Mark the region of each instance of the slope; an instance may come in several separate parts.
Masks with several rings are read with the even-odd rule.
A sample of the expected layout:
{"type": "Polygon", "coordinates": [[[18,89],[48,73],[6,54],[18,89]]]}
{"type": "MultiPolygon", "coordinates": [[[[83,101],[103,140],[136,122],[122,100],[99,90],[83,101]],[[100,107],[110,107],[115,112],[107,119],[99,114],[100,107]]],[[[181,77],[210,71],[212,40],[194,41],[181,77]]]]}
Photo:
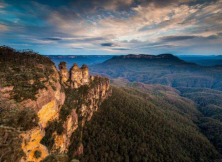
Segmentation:
{"type": "Polygon", "coordinates": [[[201,134],[199,129],[194,122],[198,121],[197,116],[202,116],[196,109],[193,102],[190,100],[179,96],[176,91],[174,93],[171,89],[164,93],[156,87],[155,93],[147,93],[139,91],[133,88],[119,88],[113,87],[113,95],[103,103],[99,111],[92,117],[91,121],[86,124],[83,134],[84,155],[81,159],[81,161],[212,161],[217,159],[221,159],[221,156],[203,134],[201,134]]]}

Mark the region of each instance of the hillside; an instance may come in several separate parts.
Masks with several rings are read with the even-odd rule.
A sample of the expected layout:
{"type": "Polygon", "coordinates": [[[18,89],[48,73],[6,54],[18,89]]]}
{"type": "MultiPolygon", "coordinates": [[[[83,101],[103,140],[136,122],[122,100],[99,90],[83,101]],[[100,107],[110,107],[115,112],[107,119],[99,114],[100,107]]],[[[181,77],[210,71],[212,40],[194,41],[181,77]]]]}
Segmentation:
{"type": "MultiPolygon", "coordinates": [[[[158,104],[160,100],[161,105],[164,98],[166,101],[164,105],[171,103],[175,104],[178,100],[178,95],[182,97],[188,98],[192,100],[195,104],[196,110],[200,112],[198,113],[203,115],[199,116],[198,114],[198,122],[195,122],[198,127],[199,127],[201,131],[216,148],[222,155],[222,120],[221,122],[222,112],[221,102],[222,100],[222,92],[217,90],[208,89],[202,88],[179,88],[175,89],[171,87],[167,86],[159,85],[148,85],[143,83],[135,82],[130,82],[122,78],[111,79],[111,84],[120,87],[131,87],[136,89],[142,92],[150,94],[156,94],[155,99],[158,99],[156,103],[158,104]]],[[[183,111],[192,112],[192,109],[189,109],[189,106],[183,106],[187,104],[185,104],[180,106],[180,108],[183,108],[183,111]]],[[[191,101],[187,100],[186,102],[188,103],[191,101]]]]}
{"type": "Polygon", "coordinates": [[[179,88],[181,95],[192,100],[197,104],[197,108],[204,116],[204,118],[201,118],[199,126],[205,135],[215,146],[222,154],[222,92],[220,91],[208,89],[190,88],[179,88]]]}
{"type": "Polygon", "coordinates": [[[136,55],[118,56],[111,58],[113,59],[108,60],[103,63],[91,66],[92,71],[95,73],[113,78],[121,77],[128,80],[132,82],[135,81],[144,83],[149,84],[159,84],[171,86],[176,88],[179,87],[188,87],[209,88],[213,89],[222,90],[222,76],[217,74],[222,73],[222,67],[219,66],[215,67],[205,67],[197,65],[193,63],[189,63],[179,59],[179,58],[170,54],[165,54],[161,55],[154,56],[150,55],[136,55]]]}
{"type": "Polygon", "coordinates": [[[153,89],[155,93],[147,93],[141,92],[133,88],[117,88],[113,87],[113,95],[103,103],[97,113],[93,116],[91,121],[87,122],[83,134],[84,155],[80,161],[112,161],[113,158],[116,161],[188,161],[213,161],[221,158],[221,156],[205,137],[200,132],[200,128],[194,123],[198,122],[198,117],[203,115],[196,110],[193,102],[185,98],[179,96],[176,91],[168,90],[160,86],[148,86],[148,88],[153,89]]]}

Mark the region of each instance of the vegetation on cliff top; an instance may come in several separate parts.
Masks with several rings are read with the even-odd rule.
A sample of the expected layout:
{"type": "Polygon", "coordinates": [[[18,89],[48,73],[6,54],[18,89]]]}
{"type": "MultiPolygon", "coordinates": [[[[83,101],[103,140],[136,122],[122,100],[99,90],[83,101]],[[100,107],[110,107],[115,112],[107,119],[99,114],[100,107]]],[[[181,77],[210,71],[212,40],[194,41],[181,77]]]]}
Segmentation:
{"type": "Polygon", "coordinates": [[[26,99],[30,99],[34,100],[36,99],[35,95],[36,95],[37,90],[45,88],[47,87],[43,83],[48,81],[49,77],[54,71],[51,67],[55,64],[48,58],[30,50],[17,51],[9,47],[5,46],[1,46],[0,49],[0,86],[2,87],[9,86],[13,86],[13,90],[10,95],[13,98],[17,101],[21,101],[26,99]],[[42,78],[45,81],[41,81],[42,78]]]}
{"type": "Polygon", "coordinates": [[[37,115],[33,109],[34,108],[28,107],[23,107],[18,103],[14,101],[10,101],[6,99],[5,100],[0,92],[0,125],[9,126],[18,129],[18,128],[24,131],[29,130],[38,125],[38,122],[39,120],[37,115]]]}

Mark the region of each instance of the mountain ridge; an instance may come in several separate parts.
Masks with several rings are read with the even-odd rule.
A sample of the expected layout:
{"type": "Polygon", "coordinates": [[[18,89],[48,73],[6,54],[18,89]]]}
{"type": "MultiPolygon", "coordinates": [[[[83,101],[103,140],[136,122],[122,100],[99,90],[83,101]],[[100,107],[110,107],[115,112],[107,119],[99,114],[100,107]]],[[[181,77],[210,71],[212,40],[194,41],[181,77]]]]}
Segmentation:
{"type": "Polygon", "coordinates": [[[148,84],[161,84],[170,86],[175,87],[202,87],[215,89],[222,90],[222,77],[217,74],[222,72],[221,66],[217,66],[211,67],[200,66],[194,63],[190,63],[182,60],[177,57],[172,55],[165,54],[163,55],[152,56],[148,55],[138,55],[140,56],[135,55],[123,56],[116,57],[99,64],[90,66],[93,72],[104,76],[108,76],[111,78],[116,78],[121,77],[128,80],[132,82],[135,81],[142,82],[148,84]]]}

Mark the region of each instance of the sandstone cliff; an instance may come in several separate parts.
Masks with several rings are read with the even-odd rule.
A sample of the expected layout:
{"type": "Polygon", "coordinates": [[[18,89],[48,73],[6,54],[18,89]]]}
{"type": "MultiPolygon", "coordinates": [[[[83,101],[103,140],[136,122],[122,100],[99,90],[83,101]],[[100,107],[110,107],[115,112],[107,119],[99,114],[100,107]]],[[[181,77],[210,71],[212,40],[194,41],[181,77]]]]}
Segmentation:
{"type": "MultiPolygon", "coordinates": [[[[90,120],[93,114],[99,107],[103,100],[109,96],[111,92],[109,89],[109,79],[96,76],[89,76],[88,67],[84,64],[81,69],[75,64],[70,70],[70,77],[67,81],[62,83],[65,88],[66,99],[60,111],[58,120],[54,120],[50,122],[46,128],[46,135],[41,141],[48,149],[49,153],[63,154],[67,154],[72,158],[80,156],[83,152],[83,146],[81,142],[82,132],[85,122],[90,120]]],[[[60,69],[60,73],[62,76],[62,71],[65,69],[60,69]]]]}
{"type": "Polygon", "coordinates": [[[71,88],[79,88],[80,86],[89,84],[90,79],[89,75],[89,71],[87,65],[82,65],[82,66],[80,69],[76,63],[71,67],[70,72],[68,72],[65,62],[60,62],[59,67],[59,68],[63,83],[67,83],[71,88]],[[70,75],[70,79],[69,77],[70,75]]]}
{"type": "MultiPolygon", "coordinates": [[[[109,79],[96,76],[89,76],[88,66],[84,65],[80,68],[75,64],[68,72],[65,61],[60,63],[58,72],[53,63],[46,58],[36,54],[24,53],[23,59],[19,53],[11,49],[0,49],[0,53],[3,52],[4,62],[0,60],[0,66],[6,68],[6,63],[12,67],[2,70],[2,78],[0,81],[0,98],[4,103],[13,102],[17,103],[19,118],[14,128],[6,127],[10,125],[10,121],[7,123],[0,120],[0,137],[7,134],[8,130],[11,132],[16,132],[16,137],[20,139],[17,144],[21,146],[20,155],[14,157],[21,157],[13,160],[14,161],[49,161],[53,159],[56,161],[69,161],[74,158],[80,156],[83,152],[83,146],[81,142],[82,134],[85,122],[90,120],[93,114],[99,107],[103,100],[107,98],[111,92],[109,88],[109,79]],[[20,111],[29,110],[30,107],[36,119],[30,119],[31,123],[26,123],[24,115],[21,117],[20,111]],[[28,64],[29,67],[24,67],[27,65],[15,65],[15,63],[20,62],[25,59],[33,61],[31,60],[36,59],[33,63],[28,64]],[[20,129],[16,129],[17,125],[21,122],[20,118],[22,118],[26,125],[32,125],[26,128],[25,130],[22,124],[20,129]],[[24,76],[26,70],[31,76],[24,82],[22,78],[18,78],[18,75],[24,76]],[[14,57],[19,58],[13,63],[11,63],[11,59],[6,58],[10,55],[14,57]],[[9,75],[13,75],[13,82],[8,79],[9,75]],[[19,67],[19,75],[15,70],[19,67]],[[31,68],[30,72],[25,68],[31,68]],[[46,59],[45,60],[41,62],[42,59],[46,59]],[[17,76],[17,82],[15,82],[16,78],[17,76]]],[[[5,103],[3,111],[0,109],[0,116],[5,114],[1,112],[8,112],[7,107],[12,107],[5,103]]],[[[7,151],[1,154],[3,160],[11,159],[11,157],[6,157],[9,155],[7,151]]]]}
{"type": "Polygon", "coordinates": [[[59,74],[54,66],[52,67],[54,71],[49,78],[50,78],[48,82],[45,82],[46,89],[40,89],[36,95],[36,101],[31,100],[29,99],[22,102],[20,103],[28,107],[32,107],[35,109],[39,119],[38,127],[32,129],[32,130],[24,132],[22,135],[24,140],[22,146],[23,150],[26,155],[25,157],[24,155],[23,161],[39,161],[45,157],[49,154],[49,152],[46,146],[42,145],[40,142],[44,136],[45,134],[45,129],[49,121],[56,120],[58,120],[59,114],[59,112],[65,100],[65,93],[61,91],[61,87],[59,74]],[[35,157],[36,152],[38,152],[42,155],[36,159],[36,155],[35,157]],[[52,86],[56,88],[54,90],[52,86]]]}

